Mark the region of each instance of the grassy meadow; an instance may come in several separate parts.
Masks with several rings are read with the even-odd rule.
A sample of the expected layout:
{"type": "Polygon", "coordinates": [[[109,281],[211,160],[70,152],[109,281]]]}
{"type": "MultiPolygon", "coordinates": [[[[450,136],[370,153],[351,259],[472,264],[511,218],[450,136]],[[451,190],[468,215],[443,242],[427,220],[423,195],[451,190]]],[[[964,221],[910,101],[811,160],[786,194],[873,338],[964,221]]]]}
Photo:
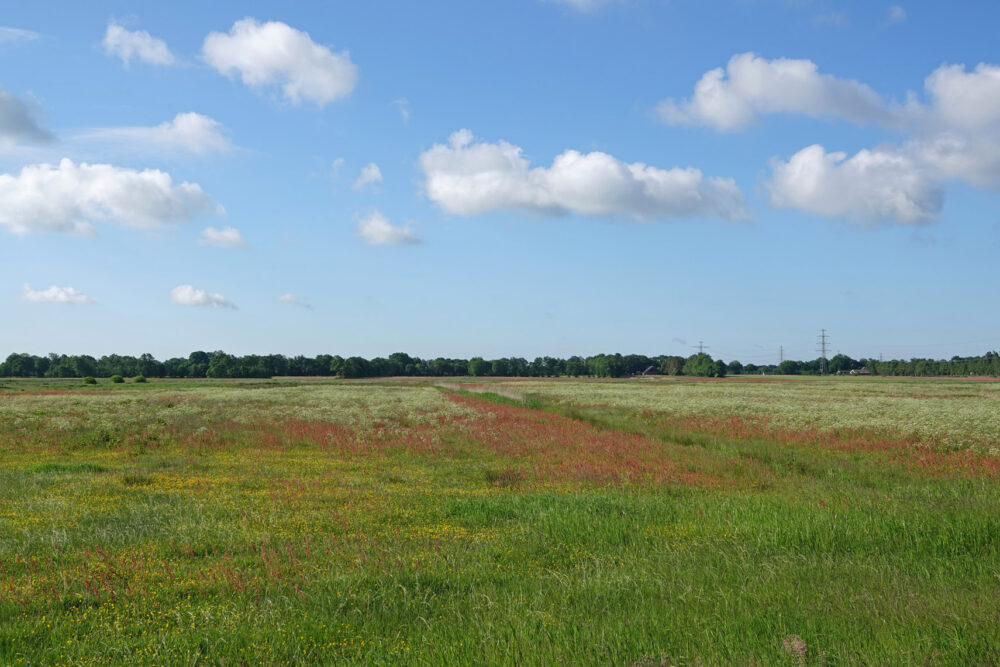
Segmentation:
{"type": "Polygon", "coordinates": [[[727,379],[456,381],[151,381],[146,385],[0,380],[0,664],[190,665],[327,664],[956,664],[1000,664],[1000,383],[975,380],[739,377],[727,379]]]}

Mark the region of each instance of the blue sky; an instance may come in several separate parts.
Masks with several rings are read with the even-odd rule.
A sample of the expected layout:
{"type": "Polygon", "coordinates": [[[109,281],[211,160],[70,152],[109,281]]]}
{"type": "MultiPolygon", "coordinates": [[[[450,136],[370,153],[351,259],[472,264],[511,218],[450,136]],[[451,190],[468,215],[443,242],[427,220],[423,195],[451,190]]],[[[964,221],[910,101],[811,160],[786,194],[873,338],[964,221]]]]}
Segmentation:
{"type": "Polygon", "coordinates": [[[996,3],[630,0],[516,0],[509,2],[131,3],[0,3],[0,357],[12,352],[183,355],[197,349],[250,353],[452,356],[563,356],[613,351],[687,355],[701,339],[715,357],[761,363],[776,361],[779,344],[791,358],[813,358],[819,329],[828,329],[832,349],[855,356],[946,357],[1000,348],[1000,311],[993,306],[1000,248],[1000,56],[995,47],[996,3]]]}

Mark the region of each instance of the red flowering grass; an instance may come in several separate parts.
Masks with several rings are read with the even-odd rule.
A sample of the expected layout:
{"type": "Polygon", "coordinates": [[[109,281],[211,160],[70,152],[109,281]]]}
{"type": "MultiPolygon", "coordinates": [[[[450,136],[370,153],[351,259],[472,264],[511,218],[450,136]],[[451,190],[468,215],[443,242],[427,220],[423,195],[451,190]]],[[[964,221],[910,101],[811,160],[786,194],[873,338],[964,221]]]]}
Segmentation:
{"type": "Polygon", "coordinates": [[[465,395],[447,394],[452,401],[476,410],[481,416],[458,420],[453,424],[472,442],[484,445],[497,454],[514,459],[520,459],[531,465],[529,473],[540,480],[609,483],[639,482],[672,483],[697,486],[716,486],[724,480],[717,472],[687,456],[669,456],[665,451],[665,443],[646,436],[601,429],[582,421],[541,411],[495,403],[465,395]]]}
{"type": "Polygon", "coordinates": [[[891,461],[913,471],[928,471],[934,474],[947,476],[1000,478],[1000,457],[983,455],[969,450],[944,452],[923,449],[904,452],[895,452],[889,457],[891,461]]]}
{"type": "Polygon", "coordinates": [[[915,472],[923,471],[943,475],[1000,477],[1000,457],[984,455],[971,450],[943,451],[940,444],[907,436],[868,432],[858,429],[790,429],[771,426],[767,416],[731,416],[727,417],[697,416],[676,417],[659,415],[646,409],[641,415],[648,420],[655,419],[658,426],[685,432],[706,434],[736,440],[762,439],[786,445],[810,446],[821,450],[845,452],[867,452],[879,455],[881,459],[915,472]]]}
{"type": "Polygon", "coordinates": [[[701,416],[666,417],[651,410],[645,410],[640,414],[647,419],[656,419],[658,424],[683,431],[701,433],[735,439],[764,439],[784,444],[813,444],[825,449],[848,451],[889,451],[928,445],[914,439],[900,436],[893,437],[854,429],[790,429],[772,426],[768,416],[730,416],[722,417],[699,415],[701,416]]]}

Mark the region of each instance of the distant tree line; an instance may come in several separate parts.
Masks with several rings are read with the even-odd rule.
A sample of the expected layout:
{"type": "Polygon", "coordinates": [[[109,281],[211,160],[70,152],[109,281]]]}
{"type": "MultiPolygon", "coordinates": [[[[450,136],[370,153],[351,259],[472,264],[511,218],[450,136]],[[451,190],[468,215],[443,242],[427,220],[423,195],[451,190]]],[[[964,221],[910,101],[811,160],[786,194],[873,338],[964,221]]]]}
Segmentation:
{"type": "MultiPolygon", "coordinates": [[[[846,355],[838,354],[825,362],[825,372],[831,374],[856,372],[865,369],[873,375],[890,376],[1000,376],[1000,354],[994,351],[990,351],[981,356],[965,357],[955,356],[947,360],[916,358],[905,360],[854,359],[846,355]]],[[[749,374],[812,375],[820,374],[824,366],[822,358],[809,361],[786,360],[776,365],[757,366],[750,364],[740,367],[739,362],[731,362],[728,369],[730,374],[744,373],[749,374]]]]}
{"type": "Polygon", "coordinates": [[[937,376],[1000,375],[1000,355],[992,351],[978,357],[953,357],[949,360],[920,359],[883,361],[868,359],[858,360],[839,354],[828,360],[796,361],[788,359],[777,365],[742,364],[738,361],[724,362],[702,352],[687,357],[667,355],[651,357],[643,355],[601,354],[587,357],[573,356],[568,358],[538,357],[531,361],[517,357],[488,360],[478,356],[468,360],[443,358],[423,359],[402,353],[370,359],[329,355],[287,357],[283,355],[232,355],[221,351],[211,352],[197,351],[189,355],[160,361],[149,354],[138,356],[109,355],[98,358],[87,355],[50,355],[10,354],[0,366],[0,377],[24,377],[55,378],[133,376],[187,378],[267,378],[277,376],[329,376],[347,378],[406,376],[555,377],[563,376],[624,377],[649,373],[683,376],[712,377],[747,374],[819,375],[824,367],[827,373],[856,371],[865,368],[874,375],[937,376]]]}

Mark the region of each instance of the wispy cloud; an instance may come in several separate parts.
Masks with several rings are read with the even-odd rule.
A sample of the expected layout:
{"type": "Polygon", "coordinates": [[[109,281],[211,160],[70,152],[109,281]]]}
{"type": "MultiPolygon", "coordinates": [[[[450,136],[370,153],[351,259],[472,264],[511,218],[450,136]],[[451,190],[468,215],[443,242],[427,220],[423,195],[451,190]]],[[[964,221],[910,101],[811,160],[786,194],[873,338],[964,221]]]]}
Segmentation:
{"type": "Polygon", "coordinates": [[[41,109],[39,104],[29,96],[26,101],[17,97],[0,87],[0,147],[6,144],[10,145],[20,143],[51,143],[55,138],[51,133],[41,127],[38,119],[41,109]]]}
{"type": "Polygon", "coordinates": [[[813,17],[811,23],[816,26],[843,27],[849,25],[849,18],[845,12],[838,11],[820,14],[813,17]]]}
{"type": "Polygon", "coordinates": [[[419,239],[409,226],[394,226],[386,216],[376,209],[370,214],[359,219],[357,226],[359,236],[370,245],[410,245],[420,243],[419,239]]]}
{"type": "Polygon", "coordinates": [[[210,293],[204,290],[198,289],[189,284],[184,284],[176,287],[170,291],[170,300],[177,305],[216,308],[223,308],[234,309],[237,307],[222,295],[217,293],[210,293]]]}
{"type": "Polygon", "coordinates": [[[602,6],[621,0],[551,0],[551,1],[568,7],[582,13],[593,13],[602,6]]]}
{"type": "Polygon", "coordinates": [[[392,104],[397,107],[404,124],[408,124],[411,116],[411,113],[409,101],[405,98],[400,98],[393,101],[392,104]]]}
{"type": "Polygon", "coordinates": [[[292,293],[285,293],[278,297],[277,302],[302,308],[309,310],[313,310],[313,307],[309,304],[301,300],[292,293]]]}
{"type": "Polygon", "coordinates": [[[145,63],[166,66],[174,64],[176,59],[163,40],[152,36],[146,31],[131,31],[112,20],[108,25],[102,42],[105,52],[110,56],[118,57],[127,67],[131,62],[133,58],[145,63]]]}
{"type": "Polygon", "coordinates": [[[0,26],[0,44],[5,43],[9,43],[31,41],[38,39],[40,34],[30,30],[0,26]]]}
{"type": "Polygon", "coordinates": [[[358,177],[354,183],[353,188],[358,191],[366,186],[382,182],[383,179],[381,171],[378,165],[374,163],[369,163],[362,168],[358,177]]]}
{"type": "Polygon", "coordinates": [[[248,244],[245,238],[239,230],[231,226],[225,226],[219,229],[209,226],[202,230],[198,241],[200,245],[230,248],[247,248],[248,244]]]}
{"type": "Polygon", "coordinates": [[[231,148],[231,144],[219,122],[207,116],[193,112],[184,112],[176,115],[173,119],[154,126],[138,126],[101,128],[84,133],[80,138],[123,143],[134,147],[156,150],[178,150],[201,154],[216,152],[225,152],[231,148]]]}
{"type": "Polygon", "coordinates": [[[32,288],[30,284],[25,283],[22,287],[22,300],[31,302],[42,303],[71,304],[88,304],[95,303],[96,299],[92,298],[72,287],[62,287],[53,285],[44,290],[36,290],[32,288]]]}

